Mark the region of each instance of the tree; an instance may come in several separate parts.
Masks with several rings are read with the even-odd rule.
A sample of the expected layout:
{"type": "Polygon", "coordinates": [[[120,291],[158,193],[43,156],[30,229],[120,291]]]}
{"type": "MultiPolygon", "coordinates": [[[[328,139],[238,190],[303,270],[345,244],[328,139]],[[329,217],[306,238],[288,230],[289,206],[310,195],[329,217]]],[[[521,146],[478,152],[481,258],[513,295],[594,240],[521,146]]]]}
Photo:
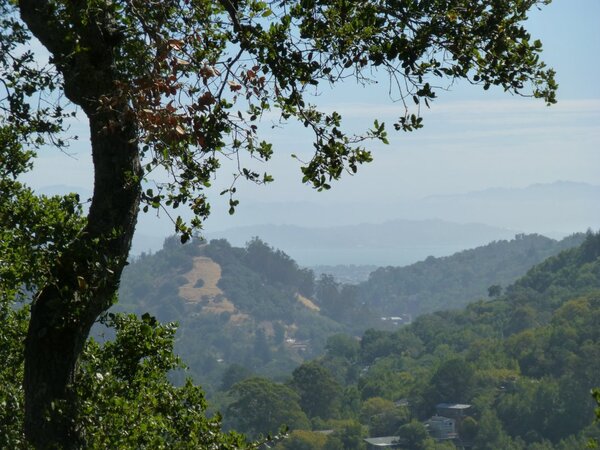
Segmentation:
{"type": "Polygon", "coordinates": [[[272,358],[271,350],[264,330],[259,328],[255,333],[254,348],[254,356],[260,360],[264,364],[268,363],[272,358]]]}
{"type": "Polygon", "coordinates": [[[488,287],[488,297],[493,298],[498,297],[501,295],[502,291],[502,286],[497,284],[495,284],[488,287]]]}
{"type": "Polygon", "coordinates": [[[202,390],[188,380],[180,387],[173,386],[167,378],[168,373],[182,366],[173,352],[176,327],[173,323],[162,325],[146,313],[140,320],[133,315],[120,315],[108,314],[102,321],[116,331],[116,338],[101,345],[92,340],[86,345],[78,373],[79,382],[77,386],[79,403],[78,418],[86,448],[94,449],[115,448],[219,448],[230,449],[247,448],[247,443],[244,437],[236,433],[222,434],[219,415],[210,418],[206,418],[206,403],[202,390]]]}
{"type": "Polygon", "coordinates": [[[470,401],[475,380],[475,371],[465,360],[457,358],[448,360],[441,365],[434,374],[430,382],[430,400],[433,404],[444,402],[466,402],[470,401]]]}
{"type": "MultiPolygon", "coordinates": [[[[539,61],[540,41],[532,41],[523,26],[528,10],[549,0],[492,0],[436,2],[349,2],[291,1],[287,2],[180,0],[153,1],[63,0],[0,0],[0,76],[3,95],[0,104],[0,129],[10,146],[2,148],[3,163],[33,156],[30,150],[48,142],[65,147],[64,119],[74,111],[60,100],[65,99],[85,115],[90,129],[95,185],[87,216],[61,247],[49,240],[41,243],[57,253],[55,258],[47,258],[44,275],[36,286],[25,346],[25,431],[33,446],[78,447],[77,424],[51,405],[59,402],[74,403],[77,363],[93,322],[112,305],[130,246],[140,204],[143,209],[188,206],[195,216],[188,224],[177,216],[174,226],[185,242],[210,211],[205,189],[218,169],[220,158],[247,152],[253,157],[268,160],[273,150],[269,142],[259,141],[257,122],[265,111],[278,109],[282,121],[297,119],[315,135],[314,156],[302,166],[303,181],[322,191],[346,170],[354,174],[359,164],[370,161],[371,156],[363,144],[366,138],[386,141],[385,125],[377,122],[360,137],[344,134],[339,113],[325,114],[309,103],[308,97],[319,84],[334,84],[351,77],[366,83],[373,70],[388,73],[403,104],[395,129],[407,131],[422,127],[422,119],[408,110],[407,102],[429,105],[436,96],[435,77],[451,82],[462,77],[487,89],[492,85],[555,102],[554,72],[539,61]],[[145,175],[161,167],[172,178],[155,189],[141,189],[145,175]],[[41,67],[33,57],[31,34],[49,51],[51,64],[41,67]]],[[[273,178],[241,166],[235,177],[265,184],[273,178]]],[[[237,205],[234,185],[226,191],[232,213],[237,205]]],[[[22,166],[2,176],[14,177],[28,167],[22,166]]],[[[20,201],[1,193],[6,201],[20,201]]]]}
{"type": "Polygon", "coordinates": [[[26,332],[27,320],[27,311],[23,309],[17,310],[1,296],[0,297],[0,337],[0,357],[3,362],[0,372],[0,414],[0,448],[21,448],[25,447],[24,437],[22,432],[23,418],[22,412],[23,408],[23,395],[21,382],[23,367],[23,338],[26,332]]]}
{"type": "Polygon", "coordinates": [[[430,437],[425,426],[421,423],[415,420],[401,426],[398,430],[399,441],[404,448],[415,450],[425,450],[430,449],[435,445],[435,441],[430,437]]]}
{"type": "Polygon", "coordinates": [[[337,318],[345,310],[344,300],[340,292],[340,283],[337,282],[332,275],[322,274],[316,285],[316,295],[320,306],[324,313],[331,317],[337,318]]]}
{"type": "Polygon", "coordinates": [[[327,355],[330,357],[338,357],[343,358],[349,361],[355,361],[359,355],[360,345],[356,338],[343,334],[336,334],[328,337],[326,344],[327,355]]]}
{"type": "Polygon", "coordinates": [[[239,430],[254,436],[261,434],[276,433],[281,427],[285,425],[292,429],[309,429],[311,425],[299,405],[299,396],[290,388],[263,378],[255,377],[240,382],[233,386],[230,392],[235,400],[229,405],[228,414],[232,415],[235,423],[239,430]]]}
{"type": "Polygon", "coordinates": [[[326,444],[323,450],[363,450],[366,446],[364,440],[364,432],[360,423],[356,422],[350,422],[341,428],[328,435],[326,444]]]}
{"type": "MultiPolygon", "coordinates": [[[[176,328],[174,324],[162,325],[146,313],[140,320],[133,315],[109,314],[103,318],[103,323],[115,331],[115,338],[102,344],[90,339],[86,345],[78,369],[78,394],[77,417],[83,446],[90,449],[119,448],[209,448],[236,449],[249,447],[244,437],[235,433],[221,433],[220,417],[206,418],[206,403],[201,389],[188,380],[182,387],[176,387],[168,381],[167,374],[182,365],[172,351],[176,328]]],[[[19,374],[23,369],[23,339],[26,333],[27,308],[16,309],[2,301],[0,309],[4,325],[0,330],[0,354],[6,363],[0,373],[0,431],[0,448],[29,448],[24,439],[22,426],[24,411],[22,407],[23,395],[19,374]]],[[[55,408],[63,408],[69,405],[57,404],[55,408]]]]}
{"type": "Polygon", "coordinates": [[[252,377],[253,374],[251,370],[245,367],[238,364],[231,364],[224,372],[222,376],[222,380],[221,385],[219,389],[224,391],[228,390],[235,384],[248,378],[252,377]]]}
{"type": "Polygon", "coordinates": [[[512,446],[511,440],[502,427],[502,424],[496,415],[492,410],[484,410],[479,421],[478,431],[474,441],[475,448],[483,450],[503,448],[510,449],[512,446]]]}
{"type": "MultiPolygon", "coordinates": [[[[600,422],[600,389],[596,388],[594,388],[591,393],[593,398],[596,403],[595,411],[595,421],[596,423],[600,422]]],[[[588,445],[592,448],[597,448],[598,444],[597,440],[592,438],[589,443],[588,445]]]]}
{"type": "Polygon", "coordinates": [[[310,418],[317,417],[324,419],[330,418],[336,413],[339,408],[339,403],[342,393],[342,388],[332,375],[329,370],[317,362],[312,361],[304,363],[293,371],[291,385],[298,393],[300,397],[300,404],[303,410],[310,418]]]}

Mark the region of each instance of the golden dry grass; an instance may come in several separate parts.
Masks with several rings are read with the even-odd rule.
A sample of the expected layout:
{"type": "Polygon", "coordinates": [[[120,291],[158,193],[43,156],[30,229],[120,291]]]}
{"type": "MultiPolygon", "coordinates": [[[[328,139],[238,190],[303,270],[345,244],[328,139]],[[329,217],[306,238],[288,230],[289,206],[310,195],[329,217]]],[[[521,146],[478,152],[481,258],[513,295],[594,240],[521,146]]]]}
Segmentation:
{"type": "MultiPolygon", "coordinates": [[[[235,306],[230,300],[226,298],[223,292],[217,285],[221,277],[221,266],[208,257],[201,256],[194,258],[193,268],[183,276],[189,281],[179,288],[179,296],[191,303],[198,303],[203,302],[202,311],[206,313],[219,314],[223,312],[227,312],[232,313],[230,321],[235,324],[239,324],[247,319],[248,315],[237,312],[235,306]],[[195,287],[198,280],[203,280],[204,284],[200,287],[195,287]]],[[[321,309],[309,299],[297,293],[296,299],[307,308],[314,311],[318,311],[321,309]]]]}
{"type": "Polygon", "coordinates": [[[241,313],[237,312],[239,313],[235,313],[230,316],[229,323],[235,325],[239,325],[250,318],[251,317],[247,314],[241,313]]]}
{"type": "Polygon", "coordinates": [[[179,296],[192,303],[197,303],[204,300],[209,302],[203,306],[203,311],[217,314],[223,312],[228,312],[233,313],[235,310],[235,305],[225,297],[223,292],[217,285],[221,277],[221,267],[215,262],[209,258],[205,257],[195,257],[192,270],[183,276],[189,281],[179,288],[179,296]],[[205,283],[200,287],[194,287],[201,278],[205,283]]]}
{"type": "Polygon", "coordinates": [[[296,297],[297,300],[306,307],[314,311],[320,311],[320,308],[309,299],[305,297],[300,294],[297,294],[296,297]]]}
{"type": "Polygon", "coordinates": [[[206,257],[195,257],[192,270],[184,275],[189,282],[179,288],[179,296],[191,302],[197,302],[202,300],[203,296],[213,298],[224,293],[218,288],[217,284],[221,277],[221,267],[211,259],[206,257]],[[195,287],[195,285],[201,278],[204,282],[203,287],[195,287]]]}
{"type": "Polygon", "coordinates": [[[218,314],[224,312],[234,313],[236,309],[235,308],[234,303],[223,297],[219,299],[213,299],[208,302],[210,303],[202,307],[203,312],[218,314]]]}

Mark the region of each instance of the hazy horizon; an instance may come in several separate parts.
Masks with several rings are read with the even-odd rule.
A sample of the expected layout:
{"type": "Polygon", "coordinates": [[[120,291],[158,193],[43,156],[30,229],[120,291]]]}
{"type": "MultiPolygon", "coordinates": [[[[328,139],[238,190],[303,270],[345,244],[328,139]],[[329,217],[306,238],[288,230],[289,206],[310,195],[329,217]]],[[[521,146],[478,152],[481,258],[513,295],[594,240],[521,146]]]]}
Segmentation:
{"type": "MultiPolygon", "coordinates": [[[[345,176],[329,191],[319,193],[301,183],[300,165],[291,155],[307,160],[312,149],[311,137],[301,125],[291,124],[282,127],[271,117],[265,117],[259,129],[261,137],[273,142],[274,157],[265,164],[243,154],[241,160],[259,173],[269,172],[276,180],[269,186],[238,183],[239,208],[235,216],[228,216],[228,198],[219,197],[219,192],[229,187],[237,162],[221,158],[223,166],[207,193],[213,212],[204,228],[207,233],[252,223],[289,223],[319,225],[362,223],[380,223],[386,220],[436,218],[461,223],[476,222],[528,232],[558,235],[600,227],[598,197],[594,193],[571,200],[545,198],[544,205],[512,206],[506,201],[495,204],[476,203],[471,194],[500,189],[522,190],[536,184],[547,185],[562,181],[600,186],[600,86],[597,82],[600,60],[589,56],[600,53],[600,28],[595,24],[600,13],[600,2],[593,0],[556,0],[539,11],[533,10],[526,26],[534,38],[540,38],[544,45],[543,59],[556,70],[559,84],[558,104],[547,108],[542,101],[512,96],[493,88],[486,92],[467,83],[457,83],[432,103],[431,108],[422,110],[424,129],[411,133],[394,132],[391,125],[405,111],[402,102],[391,102],[387,80],[374,74],[374,84],[366,86],[345,83],[332,90],[326,85],[315,90],[314,102],[322,109],[339,111],[348,132],[362,133],[377,118],[388,123],[390,145],[372,145],[374,161],[360,168],[356,176],[345,176]],[[445,200],[453,204],[454,210],[443,208],[445,200]],[[470,197],[467,203],[459,201],[461,196],[470,197]],[[495,208],[496,213],[478,214],[495,208]],[[539,210],[546,210],[548,214],[540,216],[539,210]]],[[[86,121],[79,117],[70,122],[71,132],[80,136],[67,154],[51,149],[42,149],[35,161],[35,170],[21,178],[38,191],[53,185],[68,186],[79,192],[91,192],[93,180],[86,121]]],[[[141,215],[137,235],[164,236],[172,233],[174,226],[167,220],[156,221],[149,215],[141,215]]],[[[147,183],[161,182],[160,175],[147,183]]]]}

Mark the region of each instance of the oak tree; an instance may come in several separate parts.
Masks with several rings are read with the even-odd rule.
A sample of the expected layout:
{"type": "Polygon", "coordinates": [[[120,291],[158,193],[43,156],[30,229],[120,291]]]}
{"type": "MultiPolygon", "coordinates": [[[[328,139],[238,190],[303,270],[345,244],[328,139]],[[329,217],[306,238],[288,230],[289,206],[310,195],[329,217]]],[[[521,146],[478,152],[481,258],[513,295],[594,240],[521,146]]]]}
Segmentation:
{"type": "MultiPolygon", "coordinates": [[[[65,121],[75,108],[88,120],[94,171],[94,191],[85,220],[69,219],[77,202],[72,198],[63,200],[68,226],[53,225],[54,242],[46,231],[25,238],[46,251],[40,281],[35,285],[25,349],[25,432],[35,447],[78,447],[77,423],[56,404],[73,404],[76,365],[93,322],[113,303],[140,209],[189,207],[195,217],[188,223],[177,217],[173,223],[185,241],[210,212],[206,191],[223,158],[247,155],[267,161],[273,152],[271,144],[259,139],[257,123],[265,112],[275,111],[282,122],[297,120],[314,134],[314,156],[301,164],[302,180],[318,189],[329,189],[331,181],[372,159],[365,142],[370,139],[386,140],[386,127],[377,121],[360,136],[345,133],[339,112],[323,113],[309,99],[321,85],[335,85],[348,79],[367,84],[377,72],[388,75],[399,109],[394,129],[409,131],[423,126],[418,107],[428,106],[440,90],[462,78],[487,89],[494,84],[514,93],[555,101],[554,73],[540,61],[541,42],[533,40],[523,25],[529,10],[550,0],[371,0],[360,2],[344,0],[161,0],[0,0],[0,121],[2,178],[12,183],[28,165],[34,149],[45,143],[66,146],[65,121]],[[145,176],[161,168],[169,179],[153,189],[142,189],[145,176]],[[51,55],[47,66],[35,58],[33,35],[51,55]]],[[[240,165],[235,177],[265,184],[273,178],[240,165]]],[[[234,185],[224,191],[233,212],[237,204],[234,185]]],[[[19,199],[2,190],[1,197],[8,209],[19,199]]],[[[28,221],[14,232],[24,237],[28,221]]]]}

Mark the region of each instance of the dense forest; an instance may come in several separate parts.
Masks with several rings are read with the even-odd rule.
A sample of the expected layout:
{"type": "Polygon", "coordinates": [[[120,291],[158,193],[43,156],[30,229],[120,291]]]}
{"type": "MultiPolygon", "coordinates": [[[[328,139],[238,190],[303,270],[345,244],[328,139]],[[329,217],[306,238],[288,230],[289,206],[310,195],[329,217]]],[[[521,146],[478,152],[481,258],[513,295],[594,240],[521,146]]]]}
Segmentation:
{"type": "Polygon", "coordinates": [[[469,302],[488,295],[498,295],[501,288],[513,282],[535,264],[563,250],[580,244],[583,239],[583,234],[576,234],[559,241],[535,234],[517,234],[513,240],[495,241],[487,245],[460,252],[448,257],[435,258],[430,257],[421,262],[404,267],[391,267],[379,268],[371,274],[367,282],[360,284],[360,296],[363,301],[389,314],[409,313],[416,316],[425,313],[466,306],[469,302]],[[488,292],[490,286],[497,287],[488,292]]]}
{"type": "Polygon", "coordinates": [[[600,383],[600,234],[588,233],[582,245],[545,260],[506,288],[504,295],[470,304],[463,310],[437,312],[420,316],[412,324],[393,331],[367,330],[360,339],[341,334],[328,338],[325,355],[298,366],[283,384],[251,376],[233,385],[222,397],[227,423],[252,435],[275,431],[278,424],[284,422],[292,427],[291,438],[279,444],[279,449],[364,449],[363,437],[392,436],[401,448],[420,449],[444,448],[562,450],[586,448],[591,439],[600,437],[600,428],[594,422],[594,403],[589,391],[600,383]],[[454,424],[456,433],[452,439],[434,439],[427,429],[432,429],[436,411],[450,406],[465,408],[454,424]]]}
{"type": "MultiPolygon", "coordinates": [[[[343,285],[327,274],[316,277],[284,254],[256,238],[244,248],[233,247],[224,240],[196,241],[182,247],[173,239],[167,240],[161,253],[141,256],[131,263],[122,282],[120,308],[129,311],[148,311],[163,320],[180,322],[176,349],[184,358],[192,374],[209,392],[213,409],[224,413],[224,425],[253,437],[277,432],[283,423],[291,427],[291,437],[278,444],[280,449],[365,449],[365,438],[392,436],[405,448],[546,449],[582,448],[600,433],[592,423],[594,403],[589,389],[600,384],[599,347],[600,299],[600,235],[589,232],[556,241],[537,235],[519,235],[510,241],[501,241],[443,258],[431,258],[408,267],[376,269],[367,281],[358,285],[343,285]],[[456,438],[436,441],[427,430],[440,402],[468,405],[467,414],[455,423],[456,438]],[[406,306],[403,301],[421,288],[422,292],[412,324],[397,327],[381,320],[382,315],[406,306]],[[382,302],[367,301],[376,285],[382,302]],[[455,309],[439,311],[445,304],[455,309]],[[425,280],[436,280],[429,288],[425,280]]],[[[172,377],[180,379],[184,372],[175,372],[172,377]]]]}
{"type": "MultiPolygon", "coordinates": [[[[506,256],[505,264],[518,264],[523,255],[538,255],[581,243],[542,261],[500,290],[503,279],[494,277],[484,296],[463,308],[418,315],[409,325],[394,325],[380,319],[383,311],[360,300],[371,280],[361,285],[342,285],[326,274],[316,279],[312,271],[300,267],[284,253],[255,238],[243,248],[234,248],[222,239],[207,243],[197,239],[184,246],[169,238],[160,252],[135,259],[128,267],[121,288],[121,302],[101,322],[94,332],[98,340],[87,343],[78,371],[78,418],[86,423],[81,432],[93,448],[159,442],[191,434],[200,449],[219,424],[219,415],[207,419],[203,391],[184,378],[191,374],[209,394],[209,415],[220,410],[229,443],[242,447],[247,441],[233,429],[258,440],[289,426],[287,437],[269,443],[279,450],[364,450],[370,443],[388,442],[400,449],[471,449],[557,450],[584,449],[593,439],[600,440],[600,429],[594,421],[594,402],[589,390],[600,385],[600,234],[590,232],[557,242],[538,236],[520,236],[454,255],[458,260],[477,259],[477,267],[498,268],[497,262],[485,264],[490,246],[506,256]],[[174,346],[189,367],[186,371],[170,350],[174,346]],[[550,245],[535,252],[527,251],[536,243],[550,245]],[[138,312],[141,317],[113,314],[119,311],[138,312]],[[162,415],[175,418],[165,422],[162,415]]],[[[0,401],[8,407],[0,410],[0,423],[6,431],[1,443],[22,444],[19,428],[23,418],[8,411],[19,411],[23,394],[17,381],[22,373],[22,349],[27,311],[2,304],[3,338],[0,355],[9,363],[0,372],[0,401]]],[[[448,286],[454,286],[452,257],[424,261],[429,264],[445,263],[448,286]]],[[[473,292],[467,283],[463,293],[473,292]]]]}
{"type": "Polygon", "coordinates": [[[142,314],[148,312],[164,322],[177,321],[179,326],[176,348],[190,367],[191,374],[211,394],[217,390],[230,365],[278,380],[287,375],[300,363],[323,353],[329,336],[340,333],[358,337],[369,328],[393,330],[399,323],[381,319],[391,314],[401,314],[406,321],[422,312],[466,305],[471,300],[488,296],[488,286],[506,285],[547,256],[582,242],[584,235],[580,234],[558,241],[537,235],[519,235],[511,241],[499,241],[445,258],[429,258],[423,262],[402,268],[382,268],[373,272],[369,280],[358,285],[342,284],[326,273],[316,277],[311,270],[300,268],[290,257],[255,238],[243,248],[232,247],[226,240],[214,240],[208,243],[198,239],[182,247],[175,238],[167,239],[163,249],[155,254],[142,254],[126,268],[120,291],[120,302],[116,310],[142,314]],[[429,286],[426,279],[436,280],[429,286]]]}

